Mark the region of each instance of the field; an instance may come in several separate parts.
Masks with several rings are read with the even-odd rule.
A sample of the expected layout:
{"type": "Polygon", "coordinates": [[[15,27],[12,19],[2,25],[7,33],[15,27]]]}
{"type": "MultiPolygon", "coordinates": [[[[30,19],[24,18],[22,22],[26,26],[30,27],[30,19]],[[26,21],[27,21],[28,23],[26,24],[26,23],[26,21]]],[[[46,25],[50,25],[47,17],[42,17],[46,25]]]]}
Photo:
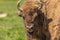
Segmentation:
{"type": "MultiPolygon", "coordinates": [[[[17,11],[16,4],[18,0],[0,0],[0,13],[3,12],[7,13],[7,17],[1,18],[0,19],[0,40],[26,40],[25,29],[24,28],[23,19],[17,15],[18,9],[17,11]]],[[[23,3],[23,0],[22,1],[23,3]]]]}

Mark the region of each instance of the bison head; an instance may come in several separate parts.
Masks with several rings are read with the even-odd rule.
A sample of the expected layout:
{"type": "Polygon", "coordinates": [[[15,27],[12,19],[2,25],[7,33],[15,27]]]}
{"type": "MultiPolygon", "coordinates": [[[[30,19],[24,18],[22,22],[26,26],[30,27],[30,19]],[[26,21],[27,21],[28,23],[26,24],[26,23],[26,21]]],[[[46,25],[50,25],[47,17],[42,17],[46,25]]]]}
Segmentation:
{"type": "Polygon", "coordinates": [[[18,15],[24,19],[25,26],[27,31],[29,32],[33,32],[34,29],[35,31],[34,27],[35,29],[37,25],[38,28],[39,22],[39,14],[42,13],[39,11],[41,7],[39,4],[40,3],[34,2],[30,2],[32,1],[25,2],[25,3],[22,7],[22,9],[19,4],[20,4],[20,1],[18,1],[17,7],[19,11],[18,14],[18,15]],[[39,5],[39,6],[38,7],[38,5],[39,5]],[[39,13],[39,12],[40,12],[40,13],[39,13]]]}

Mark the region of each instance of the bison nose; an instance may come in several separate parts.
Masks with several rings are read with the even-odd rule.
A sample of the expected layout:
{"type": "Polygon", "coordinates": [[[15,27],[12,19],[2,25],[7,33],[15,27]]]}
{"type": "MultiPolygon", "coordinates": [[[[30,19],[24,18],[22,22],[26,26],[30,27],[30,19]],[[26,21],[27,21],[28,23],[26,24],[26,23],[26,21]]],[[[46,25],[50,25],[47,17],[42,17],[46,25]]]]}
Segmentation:
{"type": "Polygon", "coordinates": [[[33,32],[34,25],[33,24],[29,26],[26,26],[27,30],[27,31],[32,32],[33,32]]]}

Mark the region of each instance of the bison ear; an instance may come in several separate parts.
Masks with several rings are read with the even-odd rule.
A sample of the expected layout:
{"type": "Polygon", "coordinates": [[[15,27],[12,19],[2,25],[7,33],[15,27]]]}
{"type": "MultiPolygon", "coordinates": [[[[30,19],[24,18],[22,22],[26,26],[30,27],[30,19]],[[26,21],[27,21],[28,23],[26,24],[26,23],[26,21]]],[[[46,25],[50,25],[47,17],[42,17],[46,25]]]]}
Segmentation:
{"type": "Polygon", "coordinates": [[[18,16],[22,17],[22,12],[20,11],[18,11],[18,16]]]}

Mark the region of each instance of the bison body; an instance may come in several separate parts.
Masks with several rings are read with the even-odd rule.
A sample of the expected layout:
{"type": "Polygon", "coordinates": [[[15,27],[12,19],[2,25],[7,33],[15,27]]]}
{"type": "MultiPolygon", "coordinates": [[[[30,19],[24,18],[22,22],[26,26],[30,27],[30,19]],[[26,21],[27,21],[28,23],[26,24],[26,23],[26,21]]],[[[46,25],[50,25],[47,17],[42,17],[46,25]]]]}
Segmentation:
{"type": "Polygon", "coordinates": [[[58,0],[26,0],[24,5],[20,8],[19,7],[20,2],[19,1],[17,7],[19,11],[18,14],[19,16],[23,17],[24,22],[27,36],[27,40],[60,40],[60,1],[58,0]]]}

